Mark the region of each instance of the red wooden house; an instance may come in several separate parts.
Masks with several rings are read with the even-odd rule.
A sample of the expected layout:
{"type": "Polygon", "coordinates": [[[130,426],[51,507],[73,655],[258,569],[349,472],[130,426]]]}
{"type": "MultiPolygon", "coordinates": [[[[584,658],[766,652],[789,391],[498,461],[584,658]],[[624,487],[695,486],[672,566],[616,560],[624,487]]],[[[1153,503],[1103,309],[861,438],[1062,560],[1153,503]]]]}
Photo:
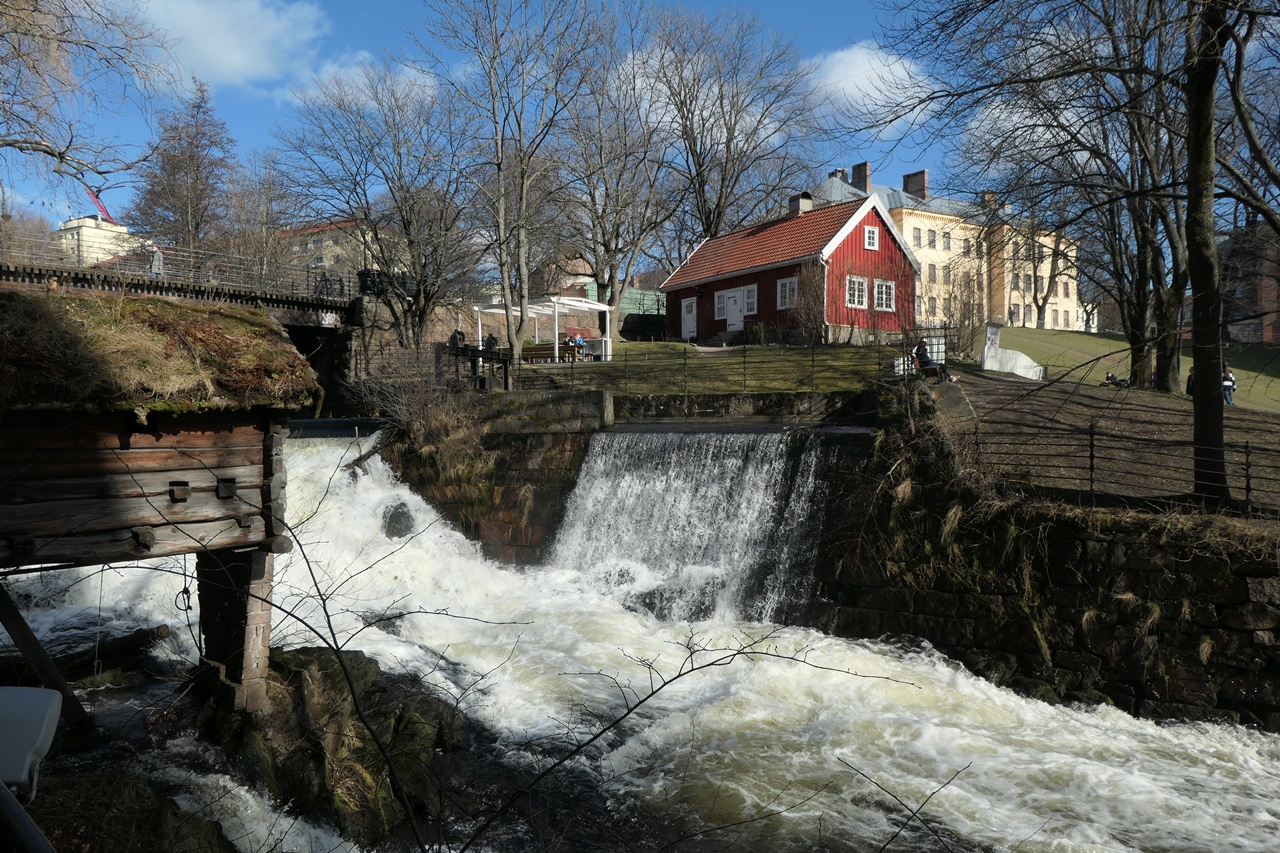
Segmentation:
{"type": "Polygon", "coordinates": [[[701,340],[737,333],[766,332],[786,338],[793,332],[819,331],[823,341],[861,343],[891,339],[915,325],[914,294],[920,265],[877,196],[815,209],[806,191],[791,197],[788,216],[704,241],[660,288],[667,296],[666,332],[670,339],[701,340]]]}

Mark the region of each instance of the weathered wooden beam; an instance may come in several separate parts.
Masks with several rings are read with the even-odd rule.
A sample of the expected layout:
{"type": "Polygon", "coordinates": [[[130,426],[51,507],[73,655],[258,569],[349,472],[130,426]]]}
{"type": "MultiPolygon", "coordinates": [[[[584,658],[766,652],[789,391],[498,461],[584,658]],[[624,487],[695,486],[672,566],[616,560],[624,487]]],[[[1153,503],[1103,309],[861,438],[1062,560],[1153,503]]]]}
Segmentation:
{"type": "Polygon", "coordinates": [[[45,502],[4,506],[0,512],[0,538],[14,535],[45,536],[76,535],[149,525],[197,523],[261,513],[259,490],[252,489],[243,494],[229,491],[221,498],[217,492],[193,489],[186,500],[175,501],[165,497],[124,497],[107,500],[93,499],[45,502]]]}
{"type": "Polygon", "coordinates": [[[61,715],[69,723],[75,725],[87,724],[91,719],[63,676],[54,664],[26,622],[4,586],[0,584],[0,620],[16,646],[23,654],[37,673],[43,686],[59,692],[63,698],[61,715]]]}
{"type": "MultiPolygon", "coordinates": [[[[223,468],[149,472],[113,473],[92,477],[44,477],[40,479],[7,481],[5,491],[0,496],[0,507],[7,504],[32,504],[44,501],[133,497],[158,497],[169,498],[174,482],[185,482],[190,490],[214,492],[218,478],[233,477],[248,490],[262,487],[263,472],[261,466],[251,465],[223,468]]],[[[0,508],[0,518],[5,511],[0,508]]]]}
{"type": "Polygon", "coordinates": [[[24,451],[0,451],[0,483],[54,476],[74,476],[89,473],[121,473],[248,466],[262,463],[261,445],[253,448],[198,448],[187,450],[164,448],[108,452],[84,450],[70,450],[47,454],[24,451]]]}
{"type": "Polygon", "coordinates": [[[116,429],[71,425],[64,427],[30,424],[7,424],[0,434],[0,450],[45,452],[57,450],[127,450],[181,448],[247,448],[260,447],[263,439],[263,429],[258,425],[202,423],[182,420],[152,429],[140,426],[123,427],[116,429]]]}
{"type": "Polygon", "coordinates": [[[242,516],[201,523],[153,526],[155,541],[149,549],[141,550],[128,528],[91,534],[39,537],[16,543],[13,538],[0,538],[0,574],[7,568],[45,563],[56,564],[59,568],[117,562],[190,553],[207,548],[245,548],[259,545],[268,539],[265,521],[260,514],[248,516],[248,524],[242,527],[242,516]]]}

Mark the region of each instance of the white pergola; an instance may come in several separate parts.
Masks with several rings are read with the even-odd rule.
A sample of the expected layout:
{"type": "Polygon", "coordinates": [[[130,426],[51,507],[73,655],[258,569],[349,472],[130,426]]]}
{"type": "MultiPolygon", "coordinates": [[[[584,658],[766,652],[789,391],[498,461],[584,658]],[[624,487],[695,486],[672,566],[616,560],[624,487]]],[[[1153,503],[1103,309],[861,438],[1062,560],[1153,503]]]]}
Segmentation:
{"type": "MultiPolygon", "coordinates": [[[[605,312],[605,331],[602,339],[601,360],[611,361],[612,353],[610,308],[607,304],[579,297],[549,296],[528,301],[526,309],[528,316],[534,319],[535,342],[540,340],[538,331],[539,319],[550,315],[553,323],[553,357],[558,362],[560,353],[559,317],[565,315],[605,312]]],[[[477,343],[481,342],[482,333],[481,314],[506,314],[507,306],[502,302],[472,305],[477,317],[477,343]]],[[[517,316],[520,312],[519,306],[512,306],[517,316]]]]}

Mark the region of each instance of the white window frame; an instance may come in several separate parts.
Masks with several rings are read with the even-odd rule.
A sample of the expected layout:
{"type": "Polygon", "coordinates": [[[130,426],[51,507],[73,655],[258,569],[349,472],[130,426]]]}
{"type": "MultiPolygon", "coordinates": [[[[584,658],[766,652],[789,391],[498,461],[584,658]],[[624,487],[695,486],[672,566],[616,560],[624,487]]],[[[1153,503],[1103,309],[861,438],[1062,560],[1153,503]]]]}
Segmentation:
{"type": "Polygon", "coordinates": [[[727,291],[717,291],[714,296],[714,320],[723,320],[727,319],[727,291]]]}
{"type": "Polygon", "coordinates": [[[891,312],[896,310],[896,283],[891,280],[875,279],[875,310],[891,312]]]}
{"type": "Polygon", "coordinates": [[[866,309],[868,305],[868,280],[861,276],[847,275],[846,280],[846,296],[845,305],[849,308],[866,309]]]}
{"type": "Polygon", "coordinates": [[[873,226],[864,226],[864,248],[868,250],[879,251],[879,227],[873,226]]]}
{"type": "Polygon", "coordinates": [[[751,284],[743,287],[743,292],[744,316],[753,315],[757,313],[757,284],[751,284]]]}
{"type": "Polygon", "coordinates": [[[793,307],[798,299],[798,277],[790,277],[776,280],[776,288],[777,306],[778,310],[787,310],[793,307]]]}

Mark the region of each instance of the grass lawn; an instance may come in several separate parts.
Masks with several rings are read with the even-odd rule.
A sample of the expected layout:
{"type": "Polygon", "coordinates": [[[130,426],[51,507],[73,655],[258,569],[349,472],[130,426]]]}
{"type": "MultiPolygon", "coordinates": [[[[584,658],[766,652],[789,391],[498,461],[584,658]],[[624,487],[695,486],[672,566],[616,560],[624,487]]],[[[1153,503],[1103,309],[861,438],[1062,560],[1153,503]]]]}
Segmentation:
{"type": "Polygon", "coordinates": [[[562,386],[609,388],[618,394],[701,394],[860,390],[886,373],[897,353],[891,349],[872,347],[814,347],[750,346],[708,350],[673,342],[622,342],[615,342],[612,361],[569,364],[523,364],[517,368],[517,377],[544,377],[562,386]]]}
{"type": "MultiPolygon", "coordinates": [[[[1001,329],[1001,347],[1022,352],[1040,364],[1047,365],[1052,378],[1065,377],[1086,384],[1098,384],[1109,371],[1125,377],[1129,369],[1127,344],[1121,336],[1046,329],[1012,328],[1001,329]]],[[[1238,405],[1265,411],[1280,412],[1280,344],[1229,344],[1223,351],[1238,382],[1234,399],[1238,405]]],[[[1190,343],[1183,350],[1183,375],[1191,360],[1190,343]]]]}

